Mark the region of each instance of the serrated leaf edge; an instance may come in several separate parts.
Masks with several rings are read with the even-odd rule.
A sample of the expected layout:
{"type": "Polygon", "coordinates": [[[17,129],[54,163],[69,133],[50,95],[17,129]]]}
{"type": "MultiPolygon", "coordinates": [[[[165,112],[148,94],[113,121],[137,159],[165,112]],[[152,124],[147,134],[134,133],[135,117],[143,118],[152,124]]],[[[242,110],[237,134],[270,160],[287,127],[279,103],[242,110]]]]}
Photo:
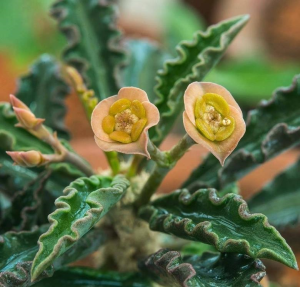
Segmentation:
{"type": "MultiPolygon", "coordinates": [[[[294,261],[291,265],[273,251],[267,248],[263,248],[256,253],[252,252],[248,241],[246,240],[227,239],[221,246],[218,243],[218,236],[216,233],[208,231],[208,229],[212,224],[206,221],[197,224],[191,228],[190,223],[194,225],[191,219],[185,218],[177,221],[172,214],[159,216],[161,221],[163,217],[163,226],[165,231],[168,232],[168,229],[173,225],[180,227],[182,226],[185,233],[192,236],[197,233],[199,229],[204,231],[208,242],[212,242],[219,252],[230,252],[230,246],[238,244],[246,254],[253,258],[267,258],[274,259],[294,269],[298,270],[298,267],[295,256],[286,241],[274,227],[269,224],[267,217],[259,213],[250,214],[247,204],[240,196],[233,194],[227,194],[221,198],[219,198],[215,189],[209,188],[209,200],[213,205],[218,206],[223,204],[227,204],[231,199],[239,203],[238,213],[241,219],[247,221],[259,217],[262,221],[264,228],[271,230],[281,242],[282,244],[290,254],[290,258],[294,261]]],[[[196,201],[198,196],[203,190],[199,190],[192,194],[186,189],[176,191],[174,192],[179,194],[178,201],[184,205],[188,205],[196,201]]],[[[145,208],[148,216],[150,212],[152,214],[148,217],[149,224],[151,229],[154,228],[157,222],[156,216],[157,218],[158,209],[152,206],[146,206],[145,208]]]]}
{"type": "MultiPolygon", "coordinates": [[[[65,235],[59,239],[55,245],[52,253],[37,267],[35,267],[36,261],[40,254],[43,252],[44,246],[41,240],[45,237],[52,233],[55,228],[58,224],[57,220],[53,218],[56,214],[67,211],[71,208],[69,204],[59,201],[62,199],[70,199],[78,192],[76,188],[77,185],[84,185],[86,180],[93,184],[99,184],[100,180],[96,176],[92,176],[89,178],[80,178],[71,183],[70,186],[66,187],[62,193],[66,194],[58,198],[55,202],[56,210],[48,216],[49,221],[51,225],[48,231],[40,236],[39,241],[38,239],[39,250],[34,258],[31,271],[32,281],[36,279],[41,272],[40,270],[44,270],[47,266],[49,262],[58,255],[61,247],[65,242],[69,242],[73,243],[77,241],[80,237],[78,226],[83,225],[88,221],[92,220],[94,214],[101,214],[104,208],[103,205],[99,203],[92,200],[89,200],[88,204],[98,206],[97,208],[92,208],[87,211],[84,217],[75,221],[71,226],[71,230],[75,233],[75,238],[69,235],[65,235]]],[[[111,187],[107,188],[101,188],[97,190],[99,190],[119,194],[121,195],[128,187],[128,181],[122,176],[116,176],[112,182],[111,187]],[[121,178],[123,182],[119,182],[121,178]]]]}

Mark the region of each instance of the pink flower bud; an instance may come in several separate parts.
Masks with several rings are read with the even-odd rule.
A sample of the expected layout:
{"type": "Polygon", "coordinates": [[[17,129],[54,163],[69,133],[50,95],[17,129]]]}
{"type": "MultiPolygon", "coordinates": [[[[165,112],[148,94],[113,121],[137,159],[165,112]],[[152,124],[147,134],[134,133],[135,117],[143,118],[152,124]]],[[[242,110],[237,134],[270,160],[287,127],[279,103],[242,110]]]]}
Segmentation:
{"type": "Polygon", "coordinates": [[[33,151],[22,152],[24,151],[17,152],[19,151],[13,152],[6,152],[13,160],[15,163],[15,164],[26,167],[31,167],[40,166],[45,164],[49,162],[49,160],[42,154],[38,151],[31,150],[33,151]]]}
{"type": "Polygon", "coordinates": [[[39,127],[44,121],[44,119],[40,119],[35,117],[35,115],[29,110],[28,110],[15,107],[12,109],[14,109],[16,116],[19,122],[20,123],[16,125],[27,129],[33,129],[39,127]]]}

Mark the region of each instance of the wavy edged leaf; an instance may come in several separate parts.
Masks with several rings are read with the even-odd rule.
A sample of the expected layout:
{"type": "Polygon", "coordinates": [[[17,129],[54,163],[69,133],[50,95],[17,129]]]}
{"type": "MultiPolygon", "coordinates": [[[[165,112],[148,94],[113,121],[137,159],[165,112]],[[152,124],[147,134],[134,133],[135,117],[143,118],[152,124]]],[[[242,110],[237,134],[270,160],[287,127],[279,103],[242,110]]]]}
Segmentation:
{"type": "Polygon", "coordinates": [[[236,149],[227,160],[223,168],[220,168],[219,162],[210,154],[203,163],[192,173],[190,177],[183,185],[191,190],[195,190],[201,187],[213,187],[218,189],[222,189],[227,185],[239,179],[259,165],[276,156],[286,150],[300,143],[300,118],[299,114],[300,106],[300,74],[294,78],[293,84],[290,87],[277,89],[270,101],[264,101],[255,109],[249,112],[247,122],[246,133],[239,143],[236,149]]]}
{"type": "MultiPolygon", "coordinates": [[[[1,236],[0,237],[0,287],[22,287],[31,286],[31,279],[30,270],[32,265],[32,261],[38,249],[38,245],[37,243],[39,236],[45,232],[48,228],[48,224],[32,231],[12,232],[8,232],[1,236]]],[[[48,267],[37,279],[38,280],[47,277],[52,276],[54,269],[57,269],[73,261],[77,260],[86,256],[97,249],[107,238],[106,234],[100,230],[92,230],[63,255],[61,257],[54,261],[53,266],[48,267]]]]}
{"type": "Polygon", "coordinates": [[[124,69],[122,73],[123,81],[125,86],[129,86],[138,87],[146,91],[149,98],[151,102],[154,102],[157,98],[154,92],[154,87],[156,83],[155,78],[158,69],[162,66],[163,62],[167,59],[169,55],[161,48],[156,43],[146,40],[134,39],[130,39],[125,42],[126,47],[128,51],[128,65],[124,69]]]}
{"type": "Polygon", "coordinates": [[[52,7],[51,15],[58,21],[60,30],[64,33],[68,40],[69,44],[64,52],[63,57],[67,64],[71,65],[78,69],[85,79],[89,88],[94,90],[99,100],[102,100],[117,93],[119,89],[119,73],[120,69],[125,63],[125,55],[119,44],[120,37],[120,33],[115,26],[115,7],[107,0],[100,1],[90,0],[58,0],[52,7]]]}
{"type": "Polygon", "coordinates": [[[299,158],[298,161],[280,174],[263,188],[248,201],[249,209],[253,212],[261,212],[267,216],[271,224],[279,228],[286,227],[291,227],[300,223],[300,189],[299,182],[300,160],[299,158]]]}
{"type": "Polygon", "coordinates": [[[265,275],[265,268],[261,261],[257,259],[253,259],[241,254],[219,253],[204,252],[200,257],[199,255],[181,257],[180,253],[176,251],[171,251],[167,249],[162,249],[151,255],[143,262],[139,265],[140,269],[147,275],[155,281],[165,286],[180,287],[191,287],[226,286],[236,287],[245,286],[249,287],[260,286],[259,282],[265,275]]]}
{"type": "Polygon", "coordinates": [[[240,196],[233,194],[228,194],[221,198],[217,197],[217,192],[213,189],[203,189],[191,194],[186,190],[179,190],[169,195],[159,198],[147,206],[140,210],[140,217],[149,222],[150,228],[155,231],[159,231],[174,235],[186,239],[202,242],[213,245],[219,252],[232,252],[246,254],[254,258],[267,258],[275,260],[295,269],[298,269],[297,264],[294,254],[284,239],[274,227],[270,226],[266,217],[262,214],[250,214],[246,203],[240,196]]]}
{"type": "Polygon", "coordinates": [[[198,31],[195,35],[193,41],[182,41],[177,47],[178,57],[174,59],[166,61],[162,70],[157,73],[158,85],[154,88],[159,99],[156,104],[161,114],[161,119],[158,125],[150,131],[150,135],[155,143],[160,143],[168,133],[172,127],[174,121],[183,110],[183,95],[185,90],[190,83],[194,81],[201,81],[209,71],[209,70],[215,66],[222,56],[231,42],[248,21],[249,17],[246,15],[233,18],[212,26],[205,32],[198,31]]]}
{"type": "Polygon", "coordinates": [[[61,68],[54,58],[47,54],[43,55],[32,65],[30,73],[19,80],[18,88],[16,96],[26,104],[29,106],[32,111],[37,117],[46,119],[45,124],[57,132],[59,137],[69,138],[68,132],[64,124],[64,119],[66,112],[66,108],[64,102],[65,97],[69,94],[70,89],[64,80],[61,74],[61,68]]]}
{"type": "Polygon", "coordinates": [[[16,192],[11,202],[11,206],[6,213],[4,218],[0,224],[0,233],[3,233],[3,230],[6,231],[12,230],[16,231],[25,230],[29,230],[37,224],[38,218],[40,222],[42,219],[38,211],[41,211],[43,190],[48,179],[51,173],[50,171],[45,171],[41,173],[32,181],[21,190],[16,192]]]}
{"type": "Polygon", "coordinates": [[[75,286],[80,287],[95,287],[99,286],[104,287],[118,286],[127,287],[151,287],[152,285],[147,279],[139,273],[129,273],[107,272],[95,270],[87,268],[79,267],[73,267],[69,268],[65,268],[56,272],[52,277],[41,281],[33,285],[35,287],[49,287],[58,286],[71,287],[75,286]]]}
{"type": "Polygon", "coordinates": [[[122,198],[129,184],[125,177],[121,176],[116,176],[113,180],[109,177],[93,176],[89,178],[80,178],[72,183],[64,189],[64,195],[58,198],[55,202],[57,209],[48,217],[51,224],[50,229],[39,238],[39,250],[35,257],[31,271],[33,280],[37,278],[41,272],[47,268],[53,261],[67,250],[95,225],[109,210],[117,202],[122,198]]]}

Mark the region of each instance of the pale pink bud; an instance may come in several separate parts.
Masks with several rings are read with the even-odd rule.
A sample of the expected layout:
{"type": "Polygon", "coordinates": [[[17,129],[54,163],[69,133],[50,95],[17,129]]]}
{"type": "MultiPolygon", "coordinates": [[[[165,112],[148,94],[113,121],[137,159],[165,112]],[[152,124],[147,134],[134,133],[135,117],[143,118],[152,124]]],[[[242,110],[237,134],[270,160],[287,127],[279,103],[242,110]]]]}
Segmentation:
{"type": "Polygon", "coordinates": [[[43,155],[43,154],[38,151],[30,150],[32,151],[25,151],[27,152],[22,151],[8,152],[6,152],[13,160],[17,165],[27,167],[31,167],[40,166],[45,164],[50,161],[43,155]]]}
{"type": "Polygon", "coordinates": [[[39,127],[44,121],[44,119],[36,118],[34,114],[29,110],[20,108],[14,107],[14,111],[19,122],[18,126],[22,127],[26,129],[31,129],[39,127]]]}

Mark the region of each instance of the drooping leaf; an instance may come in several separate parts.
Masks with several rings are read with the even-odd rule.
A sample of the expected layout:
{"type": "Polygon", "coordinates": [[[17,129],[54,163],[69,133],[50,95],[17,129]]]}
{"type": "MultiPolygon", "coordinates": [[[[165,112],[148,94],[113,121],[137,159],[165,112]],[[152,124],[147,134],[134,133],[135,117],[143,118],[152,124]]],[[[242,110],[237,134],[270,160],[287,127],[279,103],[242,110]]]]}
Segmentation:
{"type": "Polygon", "coordinates": [[[149,133],[155,143],[160,143],[168,133],[172,127],[175,119],[183,112],[183,95],[185,90],[190,83],[194,81],[201,81],[209,71],[209,70],[215,66],[222,56],[231,42],[248,21],[249,16],[240,16],[222,22],[216,25],[212,26],[205,32],[198,31],[195,35],[193,41],[184,41],[179,44],[177,48],[178,53],[178,57],[174,59],[166,61],[162,70],[158,71],[158,85],[154,88],[159,99],[156,103],[161,115],[160,123],[149,133]]]}
{"type": "Polygon", "coordinates": [[[45,119],[45,124],[57,132],[59,137],[65,138],[69,138],[68,132],[64,124],[64,118],[66,111],[64,100],[70,91],[69,87],[62,77],[61,72],[61,67],[51,55],[44,54],[34,63],[29,74],[20,79],[16,96],[28,106],[37,117],[45,119]]]}
{"type": "MultiPolygon", "coordinates": [[[[33,226],[37,224],[38,218],[40,223],[46,223],[41,221],[43,220],[40,215],[41,208],[42,202],[42,195],[44,187],[51,173],[50,171],[44,171],[35,179],[27,185],[21,190],[16,193],[12,199],[11,206],[0,223],[0,234],[10,230],[18,231],[23,230],[30,230],[33,226]]],[[[44,219],[45,221],[47,217],[46,216],[44,219]]]]}
{"type": "Polygon", "coordinates": [[[116,176],[113,180],[109,177],[95,176],[88,178],[80,178],[69,185],[64,191],[64,195],[58,198],[55,202],[57,209],[48,217],[51,223],[50,229],[39,238],[39,250],[35,257],[31,271],[33,280],[37,278],[53,261],[67,250],[95,225],[109,210],[117,202],[122,198],[129,184],[125,177],[121,176],[116,176]]]}
{"type": "Polygon", "coordinates": [[[119,89],[119,72],[121,67],[125,61],[125,53],[120,47],[119,41],[120,33],[115,26],[115,7],[111,5],[111,1],[79,0],[59,0],[53,5],[51,15],[58,20],[60,30],[64,33],[68,40],[69,44],[64,52],[63,57],[67,64],[74,66],[84,77],[89,88],[94,90],[99,100],[102,100],[117,93],[119,89]]]}
{"type": "MultiPolygon", "coordinates": [[[[31,286],[31,281],[30,270],[32,265],[32,261],[38,249],[38,245],[37,243],[39,236],[47,230],[49,226],[47,225],[33,231],[12,232],[8,232],[1,236],[0,237],[0,287],[24,287],[31,286]]],[[[37,278],[37,280],[41,280],[42,278],[52,276],[54,269],[56,270],[68,264],[73,261],[83,258],[97,249],[107,238],[106,234],[102,230],[96,229],[89,232],[75,244],[64,254],[60,257],[37,278]]]]}
{"type": "Polygon", "coordinates": [[[183,187],[187,187],[191,190],[196,190],[201,187],[213,187],[220,190],[230,183],[236,181],[261,164],[290,148],[300,143],[300,118],[299,114],[300,106],[300,75],[295,77],[292,85],[288,88],[281,88],[276,90],[271,101],[263,102],[255,109],[249,112],[247,122],[246,132],[235,150],[225,163],[222,169],[219,163],[214,156],[209,155],[201,165],[195,169],[188,180],[184,183],[183,187]]]}
{"type": "Polygon", "coordinates": [[[259,282],[265,275],[265,267],[259,259],[253,259],[242,254],[218,253],[205,252],[200,256],[196,255],[192,256],[185,256],[182,258],[179,252],[166,249],[161,249],[139,265],[140,269],[153,280],[164,286],[181,287],[216,287],[223,286],[238,287],[245,286],[249,287],[260,286],[259,282]]]}
{"type": "Polygon", "coordinates": [[[143,207],[140,211],[140,216],[149,223],[150,228],[155,231],[160,231],[186,239],[202,242],[213,245],[219,252],[232,252],[245,254],[255,258],[269,258],[280,262],[290,267],[297,269],[297,264],[294,254],[284,239],[275,228],[269,225],[267,218],[262,214],[250,214],[246,203],[240,196],[233,194],[228,194],[221,198],[218,197],[216,190],[212,189],[201,189],[192,194],[185,190],[179,190],[169,195],[159,198],[147,206],[143,207]]]}
{"type": "Polygon", "coordinates": [[[294,226],[300,222],[300,187],[299,183],[300,167],[300,158],[296,163],[280,174],[263,188],[248,201],[248,205],[251,212],[261,212],[267,216],[271,224],[279,228],[281,227],[294,226]]]}
{"type": "Polygon", "coordinates": [[[72,267],[70,268],[65,268],[56,272],[52,277],[41,281],[33,285],[35,287],[51,287],[55,286],[74,287],[87,287],[85,286],[94,287],[110,287],[114,286],[119,287],[151,287],[152,285],[146,277],[139,273],[129,273],[107,272],[100,271],[87,268],[79,267],[72,267]]]}
{"type": "Polygon", "coordinates": [[[155,77],[158,70],[162,65],[164,61],[168,58],[168,55],[163,49],[153,42],[145,40],[131,39],[125,42],[127,49],[129,53],[128,58],[128,65],[124,69],[122,74],[124,86],[129,86],[138,87],[146,91],[151,102],[153,102],[157,99],[154,91],[154,87],[156,82],[155,77]]]}

